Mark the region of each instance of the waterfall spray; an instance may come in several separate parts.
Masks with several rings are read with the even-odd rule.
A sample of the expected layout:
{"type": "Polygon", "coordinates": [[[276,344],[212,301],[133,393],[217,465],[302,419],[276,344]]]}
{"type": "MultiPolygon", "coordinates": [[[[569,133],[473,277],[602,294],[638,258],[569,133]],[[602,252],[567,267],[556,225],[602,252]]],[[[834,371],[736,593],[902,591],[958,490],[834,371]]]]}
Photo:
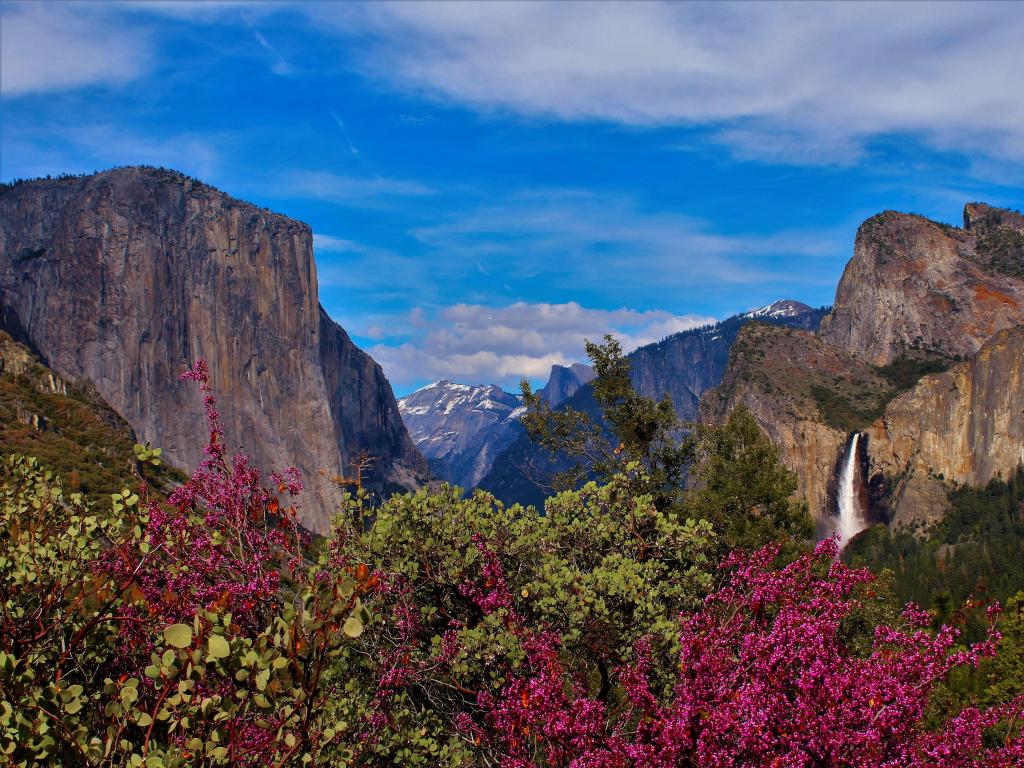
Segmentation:
{"type": "Polygon", "coordinates": [[[853,537],[867,526],[863,513],[859,506],[859,501],[857,485],[858,455],[857,450],[860,434],[855,432],[850,441],[840,476],[837,497],[838,531],[840,548],[846,545],[853,537]]]}

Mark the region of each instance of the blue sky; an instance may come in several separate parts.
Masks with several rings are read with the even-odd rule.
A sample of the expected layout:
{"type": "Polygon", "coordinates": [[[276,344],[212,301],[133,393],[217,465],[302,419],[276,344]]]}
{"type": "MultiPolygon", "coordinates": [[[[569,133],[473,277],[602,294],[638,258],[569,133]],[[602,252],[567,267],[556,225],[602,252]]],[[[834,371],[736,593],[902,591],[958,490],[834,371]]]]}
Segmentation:
{"type": "Polygon", "coordinates": [[[322,304],[384,367],[399,394],[437,378],[513,386],[521,375],[542,381],[551,363],[581,359],[583,338],[615,331],[628,347],[780,298],[830,304],[860,220],[889,207],[959,224],[963,202],[976,199],[1019,209],[1024,202],[1024,8],[1020,3],[499,4],[218,2],[23,3],[2,2],[0,174],[4,180],[138,163],[169,166],[312,225],[322,304]]]}

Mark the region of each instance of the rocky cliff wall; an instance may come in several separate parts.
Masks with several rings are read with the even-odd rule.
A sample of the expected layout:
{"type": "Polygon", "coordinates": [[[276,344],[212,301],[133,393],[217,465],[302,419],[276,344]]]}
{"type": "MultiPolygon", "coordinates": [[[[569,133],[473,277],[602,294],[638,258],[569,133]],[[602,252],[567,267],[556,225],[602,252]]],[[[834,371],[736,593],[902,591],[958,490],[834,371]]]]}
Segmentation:
{"type": "Polygon", "coordinates": [[[304,224],[242,202],[172,171],[128,167],[85,177],[22,183],[0,193],[0,296],[6,324],[15,325],[54,370],[75,381],[89,382],[144,440],[163,447],[168,461],[187,468],[199,462],[205,433],[201,401],[193,386],[177,382],[177,376],[196,358],[206,358],[219,398],[229,442],[244,447],[266,471],[295,464],[302,471],[308,491],[303,500],[303,522],[315,530],[325,530],[337,496],[322,473],[337,476],[360,448],[378,456],[379,476],[402,484],[425,472],[425,465],[402,427],[390,388],[380,369],[328,320],[319,307],[311,232],[304,224]]]}
{"type": "Polygon", "coordinates": [[[913,215],[887,211],[865,221],[858,230],[853,255],[839,283],[832,312],[821,323],[822,338],[879,366],[899,358],[908,347],[918,346],[950,356],[972,357],[988,339],[1001,330],[1024,323],[1024,218],[1014,212],[975,203],[965,207],[963,230],[913,215]]]}
{"type": "Polygon", "coordinates": [[[1024,326],[1002,331],[984,344],[974,358],[940,374],[927,375],[911,390],[894,399],[867,432],[871,477],[884,480],[894,488],[893,515],[895,523],[933,517],[928,499],[936,494],[931,486],[943,484],[940,479],[981,486],[1001,472],[1006,477],[1024,458],[1024,326]]]}
{"type": "Polygon", "coordinates": [[[735,407],[741,403],[747,407],[779,450],[780,461],[797,475],[800,493],[807,499],[812,516],[822,525],[834,513],[835,477],[857,414],[847,413],[847,404],[876,403],[880,412],[886,385],[872,368],[850,353],[827,344],[812,332],[752,322],[741,329],[732,347],[727,369],[720,385],[704,394],[700,406],[700,420],[711,423],[723,423],[735,407]]]}
{"type": "Polygon", "coordinates": [[[547,383],[537,393],[543,401],[553,408],[558,407],[594,378],[594,372],[591,366],[579,363],[574,363],[569,366],[552,365],[547,383]]]}

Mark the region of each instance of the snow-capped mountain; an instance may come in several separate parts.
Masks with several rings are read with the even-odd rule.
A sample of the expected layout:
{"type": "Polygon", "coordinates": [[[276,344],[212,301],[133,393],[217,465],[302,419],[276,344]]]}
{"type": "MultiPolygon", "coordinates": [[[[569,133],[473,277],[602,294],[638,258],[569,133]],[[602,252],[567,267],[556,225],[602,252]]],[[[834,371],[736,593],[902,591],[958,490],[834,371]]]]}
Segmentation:
{"type": "Polygon", "coordinates": [[[743,313],[743,317],[754,319],[775,319],[803,317],[814,311],[810,306],[794,300],[780,300],[766,306],[743,313]]]}
{"type": "Polygon", "coordinates": [[[442,380],[422,388],[398,400],[399,411],[415,444],[426,458],[435,477],[471,490],[489,470],[495,458],[518,434],[516,427],[524,410],[520,396],[509,393],[494,385],[468,385],[442,380]]]}

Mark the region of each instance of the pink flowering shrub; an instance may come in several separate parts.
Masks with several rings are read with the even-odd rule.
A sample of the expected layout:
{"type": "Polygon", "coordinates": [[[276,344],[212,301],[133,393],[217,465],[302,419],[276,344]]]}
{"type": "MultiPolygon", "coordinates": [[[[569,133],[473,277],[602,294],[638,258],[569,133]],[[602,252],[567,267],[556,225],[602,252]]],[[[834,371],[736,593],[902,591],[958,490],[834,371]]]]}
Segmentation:
{"type": "MultiPolygon", "coordinates": [[[[870,573],[835,562],[836,543],[826,540],[814,551],[780,570],[770,568],[778,549],[772,544],[748,556],[733,553],[722,565],[731,573],[725,585],[707,598],[702,609],[681,619],[678,678],[671,701],[661,704],[648,683],[652,668],[649,643],[638,641],[634,662],[618,670],[621,700],[611,704],[588,697],[584,680],[575,679],[560,659],[558,637],[523,625],[516,627],[528,660],[495,697],[482,691],[473,710],[460,720],[465,731],[488,743],[504,768],[536,766],[591,768],[697,766],[709,768],[847,766],[862,768],[1008,768],[1024,766],[1024,737],[1021,732],[1024,697],[984,711],[972,707],[946,718],[940,729],[928,731],[923,724],[933,688],[949,671],[992,655],[1000,636],[993,623],[984,642],[965,648],[956,646],[956,631],[946,625],[934,634],[928,631],[929,615],[909,605],[900,626],[877,628],[873,650],[866,658],[853,655],[843,641],[842,624],[856,607],[855,588],[872,580],[870,573]]],[[[501,595],[481,594],[481,604],[502,603],[501,595]]],[[[503,581],[495,579],[492,590],[501,591],[503,581]]]]}
{"type": "MultiPolygon", "coordinates": [[[[276,492],[263,486],[263,478],[244,453],[226,456],[223,431],[204,360],[200,360],[180,379],[196,382],[204,396],[209,436],[204,451],[205,458],[182,485],[172,492],[166,502],[155,498],[144,499],[141,511],[142,534],[112,547],[102,565],[121,584],[130,586],[150,616],[165,623],[190,620],[200,610],[230,611],[235,623],[244,631],[258,631],[278,604],[282,569],[292,575],[301,565],[301,552],[305,536],[297,522],[295,506],[281,506],[277,493],[293,499],[303,490],[297,471],[293,468],[272,477],[276,492]]],[[[131,646],[138,648],[138,638],[125,635],[131,646]]]]}
{"type": "MultiPolygon", "coordinates": [[[[0,595],[4,600],[0,629],[0,754],[22,766],[273,766],[320,764],[330,755],[342,758],[355,733],[325,713],[324,704],[333,693],[325,672],[348,641],[362,633],[368,615],[360,600],[375,587],[364,565],[331,571],[325,558],[312,560],[292,500],[302,489],[296,470],[273,476],[270,489],[244,454],[229,455],[204,362],[200,361],[182,378],[196,382],[204,395],[209,434],[203,462],[165,501],[145,489],[115,494],[111,516],[97,517],[82,496],[64,497],[56,479],[27,463],[12,463],[0,473],[5,537],[0,542],[0,595]]],[[[136,452],[143,461],[151,454],[140,446],[136,452]]]]}
{"type": "Polygon", "coordinates": [[[545,511],[503,505],[485,492],[466,497],[450,487],[393,497],[372,512],[373,524],[365,530],[350,525],[361,513],[341,515],[329,548],[334,570],[358,561],[375,563],[379,584],[370,607],[380,619],[344,653],[337,667],[338,679],[346,681],[346,696],[330,702],[346,720],[370,722],[359,764],[419,766],[488,765],[493,756],[488,744],[463,727],[475,708],[478,691],[497,696],[504,684],[527,661],[519,627],[543,628],[557,637],[562,663],[587,680],[589,693],[600,701],[611,694],[612,672],[631,657],[633,643],[642,635],[652,635],[652,650],[669,684],[680,612],[696,609],[711,583],[709,553],[714,550],[710,525],[660,513],[649,496],[637,495],[632,477],[619,477],[604,485],[593,484],[549,499],[545,511]]]}

